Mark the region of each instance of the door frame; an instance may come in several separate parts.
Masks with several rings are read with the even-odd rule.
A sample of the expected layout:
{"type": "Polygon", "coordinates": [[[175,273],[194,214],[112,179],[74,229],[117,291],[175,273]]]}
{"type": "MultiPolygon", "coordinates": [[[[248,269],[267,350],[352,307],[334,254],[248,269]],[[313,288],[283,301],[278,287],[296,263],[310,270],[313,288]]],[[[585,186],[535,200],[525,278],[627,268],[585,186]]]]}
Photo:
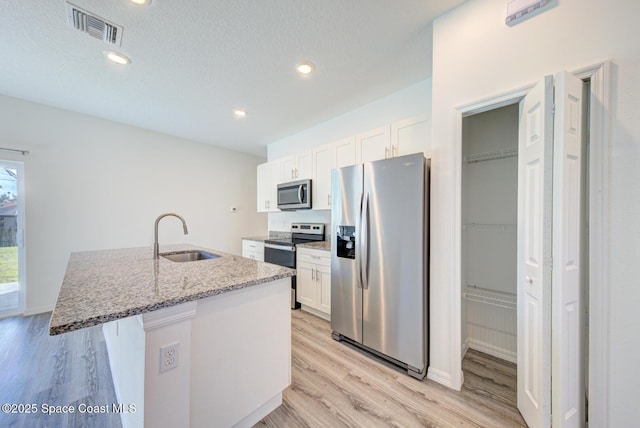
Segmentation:
{"type": "Polygon", "coordinates": [[[26,307],[26,251],[25,228],[26,224],[25,207],[25,162],[19,161],[4,158],[0,160],[0,164],[11,168],[17,170],[17,189],[18,193],[17,222],[18,227],[16,240],[18,245],[18,307],[14,309],[3,312],[0,318],[5,318],[24,314],[26,307]]]}
{"type": "MultiPolygon", "coordinates": [[[[610,123],[611,61],[604,61],[570,72],[583,80],[590,80],[589,106],[590,110],[589,129],[590,146],[589,153],[589,299],[589,399],[588,417],[591,426],[607,426],[609,402],[609,291],[608,227],[609,223],[608,208],[609,204],[608,153],[610,142],[610,123]]],[[[462,365],[462,122],[465,117],[517,103],[531,90],[535,82],[525,86],[458,107],[454,112],[453,176],[455,193],[454,198],[454,222],[452,254],[454,265],[451,274],[450,322],[452,335],[450,360],[451,374],[451,387],[460,390],[464,381],[462,365]]]]}

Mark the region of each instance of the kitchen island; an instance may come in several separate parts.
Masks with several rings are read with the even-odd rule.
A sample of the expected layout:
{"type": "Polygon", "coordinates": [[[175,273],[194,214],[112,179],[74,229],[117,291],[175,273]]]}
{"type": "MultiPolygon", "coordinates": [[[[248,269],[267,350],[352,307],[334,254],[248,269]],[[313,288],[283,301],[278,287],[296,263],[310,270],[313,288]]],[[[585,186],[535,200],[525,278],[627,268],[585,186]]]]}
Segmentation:
{"type": "Polygon", "coordinates": [[[136,409],[122,414],[123,425],[131,427],[171,427],[250,426],[281,404],[283,390],[290,384],[290,277],[295,274],[293,270],[220,252],[187,245],[163,246],[163,254],[197,249],[220,257],[188,262],[175,262],[162,257],[154,260],[151,247],[72,253],[50,324],[50,334],[55,335],[102,323],[118,402],[122,409],[136,409]]]}

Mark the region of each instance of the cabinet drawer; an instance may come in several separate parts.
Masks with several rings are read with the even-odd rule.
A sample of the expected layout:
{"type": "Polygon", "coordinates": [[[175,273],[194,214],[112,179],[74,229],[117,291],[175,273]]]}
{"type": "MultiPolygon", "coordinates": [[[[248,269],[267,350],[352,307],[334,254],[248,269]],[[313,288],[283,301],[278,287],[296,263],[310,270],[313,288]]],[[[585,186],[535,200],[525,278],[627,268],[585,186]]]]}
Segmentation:
{"type": "Polygon", "coordinates": [[[308,249],[306,248],[301,248],[297,250],[297,261],[316,264],[322,266],[331,267],[331,262],[330,253],[329,251],[308,249]]]}
{"type": "Polygon", "coordinates": [[[264,254],[259,252],[249,251],[243,251],[243,257],[258,261],[264,261],[264,254]]]}
{"type": "Polygon", "coordinates": [[[243,253],[247,252],[251,252],[264,253],[264,244],[263,242],[247,240],[243,240],[242,245],[242,249],[243,253]]]}

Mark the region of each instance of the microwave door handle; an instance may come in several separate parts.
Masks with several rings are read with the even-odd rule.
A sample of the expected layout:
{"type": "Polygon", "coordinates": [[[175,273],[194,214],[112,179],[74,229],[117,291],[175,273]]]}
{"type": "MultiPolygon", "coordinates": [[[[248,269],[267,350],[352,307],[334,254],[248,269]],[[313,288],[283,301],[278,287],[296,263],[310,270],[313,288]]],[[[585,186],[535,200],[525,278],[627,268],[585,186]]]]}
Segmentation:
{"type": "Polygon", "coordinates": [[[299,203],[303,204],[303,186],[301,183],[298,188],[298,199],[299,203]]]}

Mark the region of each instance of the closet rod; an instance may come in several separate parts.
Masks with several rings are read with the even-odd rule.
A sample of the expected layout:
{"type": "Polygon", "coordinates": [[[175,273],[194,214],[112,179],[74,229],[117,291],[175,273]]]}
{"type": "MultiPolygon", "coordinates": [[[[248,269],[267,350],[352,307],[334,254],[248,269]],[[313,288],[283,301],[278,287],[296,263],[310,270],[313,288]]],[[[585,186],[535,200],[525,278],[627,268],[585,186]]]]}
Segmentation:
{"type": "Polygon", "coordinates": [[[4,151],[8,151],[20,153],[23,155],[29,154],[29,150],[25,150],[8,148],[4,148],[0,147],[0,150],[4,151]]]}

